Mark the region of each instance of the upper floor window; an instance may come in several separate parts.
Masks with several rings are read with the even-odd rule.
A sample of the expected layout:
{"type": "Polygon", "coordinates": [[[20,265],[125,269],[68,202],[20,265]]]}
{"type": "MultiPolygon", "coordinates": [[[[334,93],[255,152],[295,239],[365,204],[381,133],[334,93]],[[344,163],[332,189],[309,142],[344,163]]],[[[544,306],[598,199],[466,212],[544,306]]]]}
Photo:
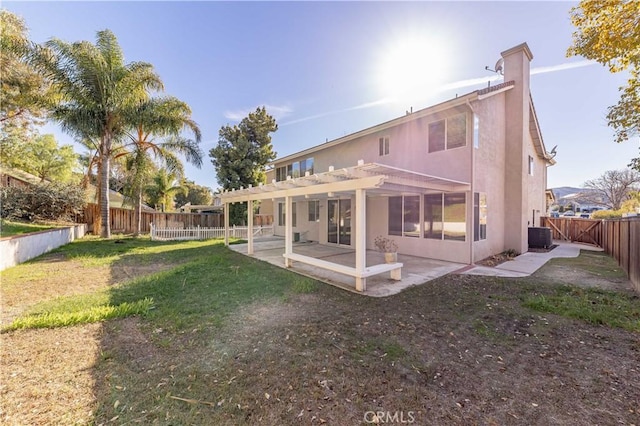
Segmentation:
{"type": "Polygon", "coordinates": [[[528,156],[528,174],[531,176],[533,176],[534,172],[534,160],[532,156],[528,156]]]}
{"type": "Polygon", "coordinates": [[[282,166],[276,168],[276,181],[283,181],[287,179],[287,175],[293,178],[304,177],[307,171],[310,175],[314,173],[314,161],[313,156],[304,160],[295,162],[282,166]]]}
{"type": "Polygon", "coordinates": [[[389,146],[390,138],[388,137],[380,137],[379,140],[379,156],[389,155],[389,146]]]}
{"type": "Polygon", "coordinates": [[[460,114],[455,116],[434,122],[429,124],[428,129],[428,152],[434,152],[461,147],[466,145],[467,126],[466,125],[466,114],[460,114]]]}
{"type": "Polygon", "coordinates": [[[479,137],[479,118],[478,116],[474,114],[473,119],[473,140],[474,148],[479,148],[479,142],[480,144],[479,137]]]}

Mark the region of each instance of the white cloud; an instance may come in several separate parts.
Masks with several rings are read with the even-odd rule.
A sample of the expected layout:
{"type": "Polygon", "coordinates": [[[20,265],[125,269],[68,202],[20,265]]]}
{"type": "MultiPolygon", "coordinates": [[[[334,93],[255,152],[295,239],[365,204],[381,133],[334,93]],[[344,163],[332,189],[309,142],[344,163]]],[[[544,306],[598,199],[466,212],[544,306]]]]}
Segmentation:
{"type": "Polygon", "coordinates": [[[598,62],[587,60],[580,61],[562,64],[552,66],[532,68],[531,71],[531,75],[547,73],[583,67],[597,64],[598,62]]]}
{"type": "MultiPolygon", "coordinates": [[[[395,102],[392,98],[384,98],[378,100],[364,103],[354,106],[337,110],[330,111],[296,119],[282,123],[283,126],[304,122],[327,116],[345,112],[366,109],[395,102]]],[[[467,79],[445,84],[436,89],[437,93],[461,88],[470,87],[489,82],[494,82],[500,80],[503,76],[497,75],[467,79]]],[[[571,69],[584,67],[597,64],[595,61],[583,60],[581,61],[567,63],[544,67],[538,67],[530,69],[530,74],[534,75],[562,71],[571,69]]]]}

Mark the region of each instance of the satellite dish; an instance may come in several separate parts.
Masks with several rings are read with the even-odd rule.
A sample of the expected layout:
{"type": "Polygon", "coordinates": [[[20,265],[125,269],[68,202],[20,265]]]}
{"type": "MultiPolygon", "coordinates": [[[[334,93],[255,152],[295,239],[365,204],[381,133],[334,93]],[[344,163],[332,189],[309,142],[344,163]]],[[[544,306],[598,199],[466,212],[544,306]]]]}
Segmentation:
{"type": "Polygon", "coordinates": [[[501,75],[503,75],[504,65],[504,60],[505,59],[501,58],[496,62],[495,68],[495,72],[501,75]]]}
{"type": "Polygon", "coordinates": [[[504,67],[504,59],[502,58],[500,58],[496,63],[494,67],[494,69],[492,69],[487,66],[486,65],[485,70],[491,71],[501,75],[503,75],[504,67]]]}

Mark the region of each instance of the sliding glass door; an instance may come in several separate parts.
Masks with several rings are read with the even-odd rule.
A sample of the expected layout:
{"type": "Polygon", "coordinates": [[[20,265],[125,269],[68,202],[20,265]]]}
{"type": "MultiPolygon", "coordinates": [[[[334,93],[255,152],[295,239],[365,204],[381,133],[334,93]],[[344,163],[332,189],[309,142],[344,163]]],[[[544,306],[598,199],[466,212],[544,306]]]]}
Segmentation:
{"type": "Polygon", "coordinates": [[[345,245],[351,245],[351,200],[347,199],[341,200],[328,200],[328,242],[331,243],[345,245]]]}

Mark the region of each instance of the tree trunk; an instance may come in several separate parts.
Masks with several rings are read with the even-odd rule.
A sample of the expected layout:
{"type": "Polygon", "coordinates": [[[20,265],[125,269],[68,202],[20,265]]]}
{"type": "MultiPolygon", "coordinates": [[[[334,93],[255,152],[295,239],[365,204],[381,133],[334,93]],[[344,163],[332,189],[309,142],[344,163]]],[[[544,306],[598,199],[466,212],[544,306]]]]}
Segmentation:
{"type": "Polygon", "coordinates": [[[136,199],[135,214],[136,228],[135,237],[139,236],[141,233],[141,216],[142,194],[142,189],[140,186],[136,199]]]}
{"type": "Polygon", "coordinates": [[[110,219],[109,186],[109,169],[111,137],[108,135],[104,137],[101,156],[101,162],[102,166],[100,172],[100,198],[101,224],[101,237],[106,238],[111,238],[110,219]]]}

